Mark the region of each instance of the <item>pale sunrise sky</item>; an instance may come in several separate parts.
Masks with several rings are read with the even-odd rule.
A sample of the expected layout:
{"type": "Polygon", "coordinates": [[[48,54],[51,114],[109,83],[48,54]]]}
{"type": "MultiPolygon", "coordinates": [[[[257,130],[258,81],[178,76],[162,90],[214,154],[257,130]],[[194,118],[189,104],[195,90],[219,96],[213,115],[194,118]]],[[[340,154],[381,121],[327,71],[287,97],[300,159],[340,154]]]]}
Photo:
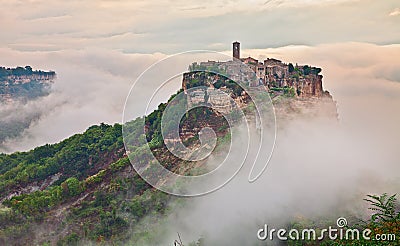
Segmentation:
{"type": "Polygon", "coordinates": [[[400,42],[399,28],[400,20],[400,2],[396,0],[387,0],[383,1],[369,0],[261,0],[238,1],[234,0],[213,1],[209,0],[199,1],[188,0],[169,1],[165,0],[157,1],[138,0],[74,1],[53,0],[7,1],[2,0],[0,12],[1,33],[0,38],[0,47],[23,51],[43,51],[76,50],[94,47],[104,49],[116,50],[128,53],[152,53],[159,52],[169,54],[194,49],[228,50],[233,39],[241,41],[246,49],[277,47],[288,45],[311,45],[346,42],[363,42],[377,44],[396,44],[400,42]]]}

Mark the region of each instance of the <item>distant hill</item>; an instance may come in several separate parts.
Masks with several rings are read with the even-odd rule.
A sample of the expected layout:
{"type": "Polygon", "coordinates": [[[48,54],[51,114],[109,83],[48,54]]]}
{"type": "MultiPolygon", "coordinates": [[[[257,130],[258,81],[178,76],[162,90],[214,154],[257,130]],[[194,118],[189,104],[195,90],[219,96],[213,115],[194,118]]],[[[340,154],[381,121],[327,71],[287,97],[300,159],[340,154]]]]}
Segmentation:
{"type": "Polygon", "coordinates": [[[56,78],[56,73],[53,71],[49,71],[33,70],[29,65],[24,67],[8,68],[4,67],[0,67],[0,146],[8,138],[13,138],[18,136],[25,129],[29,127],[32,122],[40,117],[39,112],[26,112],[21,114],[20,109],[25,104],[33,100],[49,95],[51,87],[56,78]],[[18,112],[20,114],[14,114],[14,112],[18,112]]]}
{"type": "Polygon", "coordinates": [[[39,70],[33,70],[30,66],[21,67],[11,68],[0,67],[0,102],[5,103],[9,102],[13,100],[27,100],[46,95],[49,93],[49,89],[51,85],[54,81],[56,77],[56,73],[52,71],[47,72],[39,70]]]}

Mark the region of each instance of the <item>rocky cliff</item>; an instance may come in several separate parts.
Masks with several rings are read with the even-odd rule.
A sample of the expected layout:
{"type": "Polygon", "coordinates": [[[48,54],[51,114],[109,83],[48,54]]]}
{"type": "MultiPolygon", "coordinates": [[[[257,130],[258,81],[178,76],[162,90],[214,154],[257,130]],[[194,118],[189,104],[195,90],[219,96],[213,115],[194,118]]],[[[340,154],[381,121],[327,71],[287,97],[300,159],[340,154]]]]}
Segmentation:
{"type": "MultiPolygon", "coordinates": [[[[300,114],[313,117],[318,116],[323,116],[338,119],[336,103],[329,92],[323,90],[322,75],[319,75],[320,69],[307,66],[298,66],[292,71],[286,68],[290,65],[282,65],[275,69],[276,74],[272,77],[266,76],[266,81],[260,78],[250,74],[246,70],[233,67],[238,65],[227,62],[225,63],[214,63],[208,67],[199,67],[207,71],[193,71],[183,74],[182,86],[187,95],[189,107],[201,104],[208,104],[217,109],[223,113],[229,113],[233,107],[234,102],[241,108],[245,107],[250,100],[246,91],[257,90],[264,90],[268,92],[274,106],[277,118],[281,120],[296,117],[300,114]],[[227,75],[236,71],[241,71],[242,75],[227,75]],[[234,101],[226,100],[226,95],[229,95],[234,101]],[[231,78],[237,78],[238,82],[231,80],[231,78]]],[[[250,71],[255,71],[250,65],[250,71]]]]}

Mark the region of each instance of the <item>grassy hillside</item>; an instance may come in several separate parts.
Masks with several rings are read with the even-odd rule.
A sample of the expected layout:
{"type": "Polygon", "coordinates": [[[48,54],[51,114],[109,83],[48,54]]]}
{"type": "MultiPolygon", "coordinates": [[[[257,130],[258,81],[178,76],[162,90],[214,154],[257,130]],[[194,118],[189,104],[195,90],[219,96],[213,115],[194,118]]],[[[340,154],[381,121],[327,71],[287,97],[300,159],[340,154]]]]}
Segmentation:
{"type": "MultiPolygon", "coordinates": [[[[82,240],[115,242],[127,240],[138,222],[147,215],[153,213],[161,216],[166,208],[168,203],[173,197],[152,188],[138,176],[131,166],[123,145],[122,128],[120,124],[110,125],[103,124],[92,126],[81,134],[77,134],[57,144],[41,146],[27,152],[19,152],[8,155],[0,153],[0,196],[3,206],[0,210],[0,244],[29,244],[33,242],[38,244],[55,243],[62,245],[70,245],[82,240]]],[[[169,152],[161,139],[161,123],[160,118],[167,104],[160,104],[158,108],[145,118],[147,131],[145,136],[139,118],[126,124],[129,134],[125,137],[134,141],[146,137],[153,152],[164,166],[175,172],[188,163],[181,161],[169,152]]],[[[194,130],[206,126],[213,128],[223,138],[227,131],[226,123],[210,109],[204,108],[189,112],[182,121],[182,126],[194,130]]],[[[185,139],[185,145],[198,144],[198,137],[185,139]]],[[[145,160],[138,151],[130,154],[132,159],[138,154],[138,159],[145,160]]]]}

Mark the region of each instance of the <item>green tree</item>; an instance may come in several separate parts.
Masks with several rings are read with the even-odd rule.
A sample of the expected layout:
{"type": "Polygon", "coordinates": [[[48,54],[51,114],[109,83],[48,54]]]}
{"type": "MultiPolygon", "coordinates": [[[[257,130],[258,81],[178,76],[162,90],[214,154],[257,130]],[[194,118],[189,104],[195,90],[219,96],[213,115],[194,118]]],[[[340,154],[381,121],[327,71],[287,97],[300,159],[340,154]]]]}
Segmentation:
{"type": "Polygon", "coordinates": [[[305,75],[309,75],[311,71],[311,68],[307,65],[306,64],[303,68],[303,74],[305,75]]]}
{"type": "Polygon", "coordinates": [[[77,178],[73,177],[72,177],[70,178],[69,178],[61,184],[62,190],[64,195],[69,196],[75,196],[80,194],[83,190],[83,188],[81,184],[77,178]]]}
{"type": "Polygon", "coordinates": [[[292,63],[289,63],[288,66],[289,73],[292,73],[295,69],[292,63]]]}

